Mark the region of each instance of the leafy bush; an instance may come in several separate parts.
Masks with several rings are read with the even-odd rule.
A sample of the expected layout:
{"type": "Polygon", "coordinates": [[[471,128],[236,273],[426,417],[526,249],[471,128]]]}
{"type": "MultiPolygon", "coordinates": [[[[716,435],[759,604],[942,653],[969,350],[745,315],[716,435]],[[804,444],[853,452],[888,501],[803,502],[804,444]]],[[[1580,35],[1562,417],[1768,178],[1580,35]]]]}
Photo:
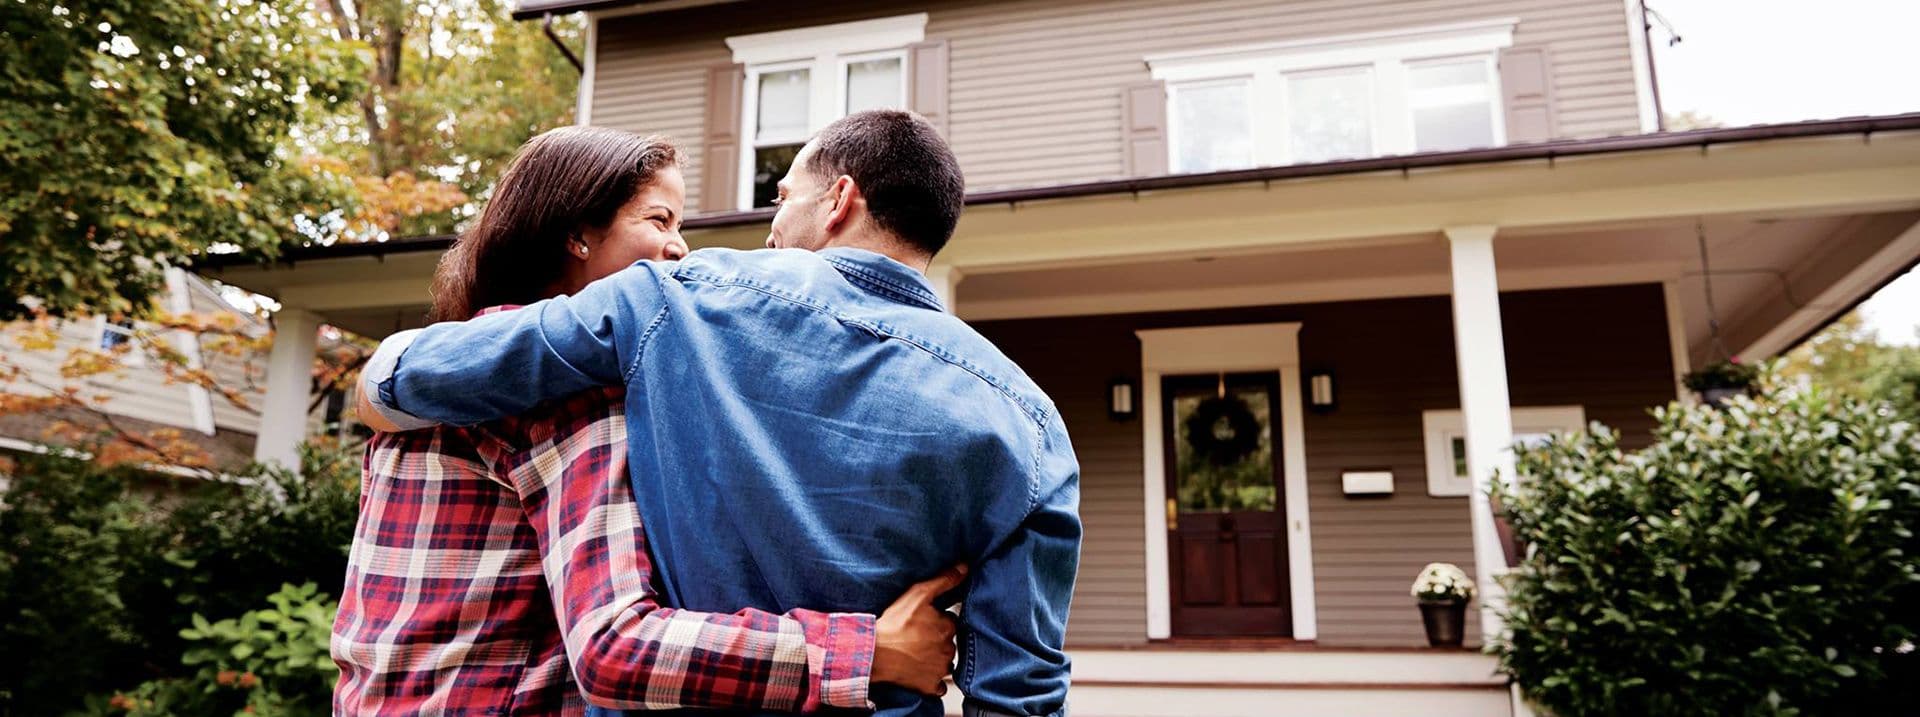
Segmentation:
{"type": "Polygon", "coordinates": [[[1537,704],[1556,714],[1860,714],[1910,710],[1920,696],[1913,646],[1920,619],[1920,434],[1913,423],[1883,406],[1836,401],[1815,391],[1763,401],[1740,397],[1723,410],[1678,404],[1657,411],[1656,443],[1637,454],[1620,451],[1617,434],[1600,430],[1521,452],[1518,485],[1499,489],[1512,526],[1528,549],[1522,564],[1508,576],[1510,637],[1496,646],[1504,667],[1537,704]]]}
{"type": "Polygon", "coordinates": [[[106,717],[166,717],[225,714],[258,716],[323,717],[329,713],[331,689],[338,673],[328,654],[331,623],[338,606],[311,583],[300,586],[287,585],[267,599],[271,607],[248,612],[243,616],[210,623],[199,614],[192,615],[193,627],[181,632],[191,644],[181,662],[198,669],[193,675],[147,681],[128,691],[90,698],[78,715],[106,717]]]}
{"type": "Polygon", "coordinates": [[[256,469],[245,484],[169,481],[154,500],[133,489],[157,480],[134,469],[102,467],[78,458],[56,454],[23,456],[9,473],[12,482],[0,503],[0,681],[0,715],[50,715],[82,707],[81,695],[96,694],[95,707],[110,708],[108,695],[152,681],[122,701],[146,700],[175,714],[209,714],[205,695],[170,691],[166,679],[193,677],[199,666],[182,663],[178,656],[198,646],[181,633],[197,627],[192,619],[238,618],[264,605],[287,584],[313,584],[315,593],[339,590],[356,515],[358,447],[321,446],[307,452],[302,480],[280,471],[256,469]]]}

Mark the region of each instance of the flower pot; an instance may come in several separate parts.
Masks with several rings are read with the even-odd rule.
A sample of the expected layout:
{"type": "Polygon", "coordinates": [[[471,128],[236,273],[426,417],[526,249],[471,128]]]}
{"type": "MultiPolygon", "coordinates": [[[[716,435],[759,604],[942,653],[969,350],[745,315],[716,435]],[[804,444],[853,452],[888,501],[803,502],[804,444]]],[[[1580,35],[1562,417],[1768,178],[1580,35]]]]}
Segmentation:
{"type": "Polygon", "coordinates": [[[1720,387],[1704,389],[1699,392],[1702,401],[1709,406],[1716,408],[1722,408],[1735,397],[1749,393],[1748,387],[1720,387]]]}
{"type": "Polygon", "coordinates": [[[1419,605],[1428,641],[1431,647],[1461,647],[1463,643],[1467,602],[1461,601],[1421,601],[1419,605]]]}

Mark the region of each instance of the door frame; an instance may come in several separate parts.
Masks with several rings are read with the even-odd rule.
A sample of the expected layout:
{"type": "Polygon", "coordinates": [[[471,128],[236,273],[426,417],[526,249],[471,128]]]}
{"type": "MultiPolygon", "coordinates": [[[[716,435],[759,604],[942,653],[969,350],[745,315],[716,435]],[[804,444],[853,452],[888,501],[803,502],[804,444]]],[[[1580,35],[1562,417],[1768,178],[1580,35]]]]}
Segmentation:
{"type": "Polygon", "coordinates": [[[1278,372],[1283,484],[1293,639],[1315,640],[1317,633],[1305,451],[1303,393],[1298,347],[1299,322],[1173,328],[1136,331],[1142,350],[1141,408],[1146,564],[1147,635],[1150,640],[1172,638],[1169,548],[1167,533],[1165,455],[1161,378],[1171,374],[1268,371],[1278,372]]]}

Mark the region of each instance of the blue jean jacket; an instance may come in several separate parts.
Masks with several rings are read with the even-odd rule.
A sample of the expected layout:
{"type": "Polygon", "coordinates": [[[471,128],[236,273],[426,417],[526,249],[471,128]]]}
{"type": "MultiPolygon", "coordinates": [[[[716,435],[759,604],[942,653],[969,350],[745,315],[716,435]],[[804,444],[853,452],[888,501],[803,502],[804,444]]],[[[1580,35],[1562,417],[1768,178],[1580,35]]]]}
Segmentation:
{"type": "MultiPolygon", "coordinates": [[[[1062,646],[1081,538],[1077,462],[1056,408],[1023,371],[963,322],[945,313],[921,274],[882,255],[853,249],[736,251],[708,248],[677,262],[637,264],[578,293],[465,322],[439,324],[389,338],[363,375],[377,409],[404,426],[440,423],[466,425],[520,413],[536,404],[599,386],[625,385],[632,481],[668,605],[703,611],[811,609],[879,613],[910,585],[958,562],[970,563],[955,679],[971,710],[1024,715],[1064,715],[1070,664],[1062,646]]],[[[874,685],[870,697],[883,715],[939,715],[941,703],[890,685],[874,685]]]]}

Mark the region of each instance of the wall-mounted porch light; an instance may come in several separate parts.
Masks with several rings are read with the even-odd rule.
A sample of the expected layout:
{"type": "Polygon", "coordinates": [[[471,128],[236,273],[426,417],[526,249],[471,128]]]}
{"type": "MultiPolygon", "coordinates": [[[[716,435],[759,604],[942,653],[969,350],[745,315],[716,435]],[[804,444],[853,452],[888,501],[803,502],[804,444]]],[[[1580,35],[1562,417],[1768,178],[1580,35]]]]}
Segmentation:
{"type": "Polygon", "coordinates": [[[1135,384],[1129,378],[1116,378],[1109,382],[1109,415],[1113,420],[1120,421],[1128,420],[1136,416],[1135,399],[1135,384]]]}
{"type": "Polygon", "coordinates": [[[1337,400],[1335,391],[1333,371],[1323,369],[1314,371],[1309,374],[1308,382],[1309,394],[1309,404],[1312,410],[1322,413],[1330,412],[1337,407],[1337,400]]]}

